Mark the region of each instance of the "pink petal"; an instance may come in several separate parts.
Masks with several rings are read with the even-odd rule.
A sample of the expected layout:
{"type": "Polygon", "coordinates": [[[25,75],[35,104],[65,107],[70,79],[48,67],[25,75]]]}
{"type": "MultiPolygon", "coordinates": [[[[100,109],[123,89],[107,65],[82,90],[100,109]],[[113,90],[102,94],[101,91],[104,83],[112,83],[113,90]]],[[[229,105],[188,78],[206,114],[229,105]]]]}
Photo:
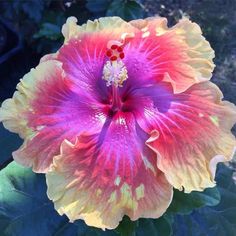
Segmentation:
{"type": "Polygon", "coordinates": [[[113,229],[118,225],[124,214],[128,215],[133,221],[141,217],[150,218],[158,218],[165,212],[172,198],[172,187],[169,185],[164,176],[156,167],[155,153],[150,150],[145,144],[147,136],[137,125],[133,116],[131,113],[125,113],[119,112],[112,118],[108,119],[103,128],[101,133],[94,134],[86,133],[79,136],[75,146],[66,140],[62,145],[61,154],[55,157],[51,171],[47,173],[48,195],[55,203],[55,207],[60,214],[66,214],[72,222],[77,219],[84,219],[87,225],[103,228],[113,229]]]}
{"type": "Polygon", "coordinates": [[[68,20],[63,29],[67,31],[73,31],[69,33],[72,37],[66,38],[66,42],[58,52],[57,59],[62,62],[64,70],[69,78],[74,81],[78,88],[82,89],[90,93],[100,102],[106,102],[109,98],[109,91],[102,77],[103,68],[106,61],[110,59],[106,55],[109,43],[115,40],[121,42],[126,37],[137,30],[132,26],[126,22],[117,17],[110,17],[106,18],[101,18],[93,22],[89,20],[86,25],[78,26],[71,26],[74,18],[68,20]]]}
{"type": "Polygon", "coordinates": [[[176,188],[180,189],[184,188],[185,192],[196,190],[200,191],[215,185],[214,179],[216,164],[220,161],[226,161],[231,160],[236,145],[235,139],[230,131],[236,120],[236,109],[234,105],[224,101],[221,101],[222,95],[217,86],[209,82],[204,82],[193,86],[181,94],[171,94],[170,88],[166,85],[160,83],[156,93],[148,93],[144,91],[139,91],[139,99],[135,101],[142,106],[135,111],[137,121],[142,128],[151,134],[150,138],[146,144],[155,151],[157,155],[157,165],[160,170],[164,172],[169,182],[176,188]]]}
{"type": "Polygon", "coordinates": [[[17,86],[18,91],[16,91],[12,99],[7,99],[2,105],[0,112],[0,119],[6,128],[19,134],[24,139],[24,143],[20,149],[13,153],[14,158],[20,163],[27,166],[32,166],[34,171],[39,172],[46,172],[52,160],[53,156],[59,154],[59,147],[64,139],[74,142],[76,137],[80,132],[100,129],[106,117],[109,112],[107,106],[110,100],[110,92],[102,78],[102,71],[107,44],[110,39],[121,39],[122,35],[130,32],[135,28],[126,22],[117,17],[102,18],[93,22],[89,21],[85,25],[79,26],[76,25],[76,19],[72,17],[68,19],[62,30],[65,37],[65,44],[57,53],[47,55],[42,58],[38,67],[26,75],[17,86]],[[111,33],[111,29],[116,29],[115,33],[111,33]]]}
{"type": "Polygon", "coordinates": [[[121,35],[125,33],[129,33],[133,31],[134,27],[130,24],[119,17],[114,16],[112,17],[102,17],[93,21],[89,20],[84,24],[80,26],[81,25],[77,25],[77,19],[74,17],[68,17],[67,22],[63,25],[62,29],[62,33],[65,39],[65,44],[69,42],[71,39],[80,37],[82,35],[86,34],[101,33],[105,33],[107,36],[108,34],[117,36],[114,38],[120,38],[121,35]]]}
{"type": "Polygon", "coordinates": [[[124,50],[126,56],[124,60],[128,70],[130,79],[130,83],[134,84],[154,79],[158,81],[166,81],[171,82],[175,93],[183,92],[193,84],[208,80],[211,78],[211,73],[214,67],[212,59],[214,57],[214,53],[209,44],[202,35],[200,27],[196,24],[187,19],[183,19],[176,25],[170,28],[167,27],[167,20],[163,18],[156,17],[152,18],[148,18],[145,20],[139,20],[129,22],[140,30],[130,42],[130,44],[124,50]]]}
{"type": "Polygon", "coordinates": [[[1,114],[5,125],[10,129],[19,133],[24,131],[25,136],[21,135],[26,139],[24,143],[20,149],[13,153],[14,159],[20,163],[27,166],[33,166],[33,170],[37,172],[45,172],[48,168],[52,161],[53,156],[59,154],[59,149],[61,144],[65,138],[71,141],[75,141],[76,136],[81,132],[85,130],[90,130],[99,129],[104,122],[107,111],[102,105],[97,104],[91,95],[82,90],[79,90],[72,81],[67,78],[61,67],[61,63],[49,60],[41,64],[26,75],[18,86],[19,91],[15,93],[14,97],[3,104],[1,114]],[[19,101],[23,101],[20,106],[19,101]]]}
{"type": "Polygon", "coordinates": [[[102,79],[102,72],[104,64],[106,57],[107,44],[110,38],[107,37],[95,33],[91,35],[83,35],[79,38],[75,39],[71,39],[68,44],[65,45],[59,50],[57,59],[62,62],[63,68],[66,72],[67,76],[74,81],[79,90],[83,90],[91,94],[96,98],[101,101],[106,100],[108,94],[108,90],[106,85],[102,79]]]}

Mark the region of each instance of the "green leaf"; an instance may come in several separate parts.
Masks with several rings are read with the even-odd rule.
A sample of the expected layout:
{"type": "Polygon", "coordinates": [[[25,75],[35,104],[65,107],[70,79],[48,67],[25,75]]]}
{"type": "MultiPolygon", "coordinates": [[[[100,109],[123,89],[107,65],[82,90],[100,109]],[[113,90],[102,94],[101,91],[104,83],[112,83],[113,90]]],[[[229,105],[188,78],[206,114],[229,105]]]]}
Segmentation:
{"type": "Polygon", "coordinates": [[[35,34],[34,35],[33,37],[36,38],[44,38],[42,37],[47,38],[53,40],[57,40],[61,38],[62,37],[61,32],[61,27],[55,24],[49,23],[43,23],[40,30],[35,34]]]}
{"type": "Polygon", "coordinates": [[[122,221],[119,225],[115,230],[120,236],[131,236],[135,235],[136,228],[138,224],[138,221],[134,221],[136,222],[130,220],[129,217],[125,216],[126,217],[123,217],[122,221]]]}
{"type": "Polygon", "coordinates": [[[44,175],[33,173],[30,169],[22,167],[14,162],[13,162],[0,172],[0,230],[1,236],[26,236],[24,235],[43,236],[83,236],[95,235],[93,229],[89,227],[87,227],[83,221],[78,221],[74,224],[69,223],[67,218],[64,216],[59,216],[54,209],[52,202],[48,200],[46,193],[47,188],[44,175]]]}
{"type": "Polygon", "coordinates": [[[206,189],[202,192],[200,192],[194,191],[188,194],[181,191],[175,190],[174,193],[173,200],[169,208],[168,209],[168,213],[169,213],[190,214],[194,209],[199,208],[205,206],[213,206],[217,205],[220,201],[220,194],[216,186],[215,188],[210,188],[206,189]]]}
{"type": "Polygon", "coordinates": [[[87,0],[86,7],[88,10],[94,13],[96,13],[105,12],[107,9],[111,1],[112,0],[87,0]]]}
{"type": "Polygon", "coordinates": [[[135,235],[135,229],[137,235],[143,235],[137,232],[151,233],[154,235],[169,236],[171,229],[169,223],[164,217],[157,220],[141,220],[137,222],[130,221],[128,217],[124,217],[124,219],[115,231],[108,230],[104,231],[91,227],[86,226],[84,222],[79,220],[73,224],[69,223],[67,218],[58,215],[53,206],[52,202],[48,200],[46,193],[45,175],[33,173],[30,169],[22,167],[14,162],[13,162],[0,172],[0,222],[1,236],[22,236],[27,235],[42,236],[40,235],[49,236],[83,236],[113,236],[117,235],[126,236],[130,236],[135,235]],[[164,232],[160,235],[160,230],[164,232]]]}
{"type": "Polygon", "coordinates": [[[207,236],[211,235],[218,236],[231,236],[236,229],[235,219],[236,205],[236,188],[232,178],[232,172],[226,167],[222,165],[217,178],[222,199],[221,203],[217,206],[213,207],[208,207],[215,205],[218,200],[217,193],[211,189],[211,192],[206,191],[202,193],[196,193],[187,195],[180,192],[176,193],[174,197],[175,207],[170,210],[163,216],[158,219],[140,219],[135,222],[130,221],[128,217],[124,217],[123,220],[115,231],[108,230],[104,232],[102,230],[86,226],[84,222],[79,220],[73,224],[69,223],[67,218],[58,215],[53,206],[52,202],[48,200],[46,193],[45,175],[33,173],[30,169],[22,167],[13,162],[0,172],[0,222],[1,236],[22,236],[27,235],[42,236],[53,236],[113,236],[117,235],[126,236],[140,236],[144,235],[167,236],[178,236],[182,235],[195,236],[207,236]],[[181,215],[189,212],[194,207],[199,207],[203,205],[207,205],[207,207],[202,207],[197,210],[193,210],[192,215],[181,215]],[[174,228],[172,231],[172,223],[174,219],[174,228]],[[173,214],[178,210],[181,214],[173,214]],[[192,199],[194,204],[190,204],[192,199]]]}
{"type": "Polygon", "coordinates": [[[172,216],[169,216],[165,215],[157,219],[140,219],[136,221],[132,221],[126,216],[124,217],[122,221],[119,225],[115,230],[120,236],[141,236],[145,235],[166,236],[171,236],[172,234],[172,229],[171,225],[172,223],[172,216]]]}
{"type": "Polygon", "coordinates": [[[12,161],[12,152],[14,151],[21,145],[22,141],[18,136],[18,135],[12,133],[5,129],[1,123],[0,126],[0,170],[8,163],[12,161]]]}
{"type": "Polygon", "coordinates": [[[51,204],[48,200],[46,194],[46,187],[43,175],[36,175],[31,170],[24,168],[13,162],[0,172],[0,215],[1,219],[0,224],[1,231],[6,235],[50,235],[62,219],[58,218],[55,220],[56,213],[53,209],[51,204]]]}
{"type": "Polygon", "coordinates": [[[220,192],[221,196],[221,202],[217,206],[213,207],[203,207],[197,210],[194,210],[191,215],[176,215],[173,227],[175,232],[174,236],[181,236],[185,235],[192,236],[234,236],[236,231],[236,186],[234,181],[232,177],[233,171],[229,168],[222,164],[218,166],[217,180],[218,188],[220,192]]]}
{"type": "Polygon", "coordinates": [[[139,236],[147,235],[164,236],[171,236],[172,234],[172,227],[171,225],[172,221],[170,217],[168,218],[167,216],[163,216],[159,218],[154,220],[155,219],[140,219],[138,222],[138,226],[136,230],[136,235],[139,236]]]}
{"type": "Polygon", "coordinates": [[[110,4],[106,15],[109,16],[119,16],[125,20],[130,20],[140,18],[142,18],[144,13],[142,6],[136,1],[132,0],[118,0],[116,1],[112,1],[112,3],[110,4]]]}

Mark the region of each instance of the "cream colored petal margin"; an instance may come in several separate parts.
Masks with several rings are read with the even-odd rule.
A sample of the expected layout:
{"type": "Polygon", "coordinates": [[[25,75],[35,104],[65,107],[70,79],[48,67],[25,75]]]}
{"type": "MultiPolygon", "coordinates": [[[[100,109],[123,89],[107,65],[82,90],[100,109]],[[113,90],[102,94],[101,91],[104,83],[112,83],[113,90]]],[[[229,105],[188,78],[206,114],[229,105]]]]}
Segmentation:
{"type": "Polygon", "coordinates": [[[190,58],[187,61],[190,66],[196,70],[196,78],[199,82],[208,80],[212,77],[212,72],[215,66],[213,62],[213,59],[215,56],[214,52],[209,43],[202,35],[202,32],[198,24],[191,22],[188,18],[184,18],[175,26],[170,29],[170,30],[175,32],[178,36],[179,34],[189,47],[189,49],[187,53],[190,58]]]}
{"type": "MultiPolygon", "coordinates": [[[[209,80],[212,76],[212,72],[215,66],[213,62],[213,58],[215,57],[214,51],[211,47],[209,43],[202,34],[202,32],[198,24],[192,22],[186,18],[181,19],[175,26],[168,28],[167,23],[167,19],[160,17],[153,17],[142,20],[135,20],[130,22],[130,24],[144,32],[148,31],[149,28],[154,28],[158,37],[165,34],[172,34],[170,33],[177,35],[176,40],[178,40],[180,44],[186,45],[186,50],[187,56],[184,62],[193,69],[195,73],[194,78],[196,83],[209,80]]],[[[178,85],[176,85],[176,90],[178,90],[178,85]]],[[[168,76],[166,76],[166,80],[168,80],[168,76]]],[[[173,82],[172,80],[167,82],[173,82]]]]}
{"type": "MultiPolygon", "coordinates": [[[[79,219],[84,220],[87,225],[104,229],[113,229],[118,226],[124,215],[128,215],[133,222],[139,218],[157,218],[164,214],[172,200],[173,194],[173,189],[161,172],[155,176],[153,175],[149,176],[147,169],[140,169],[140,174],[149,180],[147,186],[141,185],[133,191],[133,186],[126,184],[120,184],[120,180],[113,182],[113,175],[110,182],[105,185],[101,184],[105,179],[104,173],[100,169],[100,174],[95,178],[95,172],[86,170],[86,161],[88,157],[81,156],[76,150],[77,146],[65,140],[61,146],[61,154],[54,157],[53,162],[49,171],[46,175],[46,179],[48,188],[47,192],[48,196],[54,203],[55,208],[60,215],[66,214],[71,223],[79,219]],[[77,167],[80,159],[80,168],[77,167]],[[84,171],[80,170],[85,167],[84,171]],[[85,160],[81,162],[81,158],[85,160]]],[[[103,168],[107,168],[105,162],[103,168]]],[[[95,158],[92,154],[90,158],[95,158]]]]}
{"type": "MultiPolygon", "coordinates": [[[[218,162],[226,162],[232,160],[236,150],[236,140],[234,136],[231,132],[232,127],[236,122],[236,106],[230,102],[222,101],[223,95],[216,85],[208,81],[206,82],[197,84],[190,88],[191,89],[189,93],[190,99],[198,99],[199,96],[204,96],[208,95],[208,101],[206,98],[206,105],[199,114],[191,118],[186,115],[185,119],[190,121],[190,123],[184,127],[182,132],[173,130],[173,134],[178,142],[169,141],[170,145],[165,144],[165,141],[159,142],[162,139],[158,131],[152,133],[150,138],[145,142],[157,155],[157,166],[165,175],[170,184],[176,189],[183,190],[187,193],[194,191],[202,191],[206,188],[213,187],[215,186],[215,173],[218,162]],[[201,119],[206,120],[204,119],[211,120],[205,126],[201,123],[201,119]],[[184,131],[192,132],[192,136],[188,137],[188,133],[184,131]],[[208,117],[207,112],[210,111],[213,115],[208,117]],[[215,135],[209,133],[208,134],[210,128],[215,135]],[[202,93],[198,94],[200,90],[202,93]]],[[[195,107],[185,104],[185,110],[187,106],[194,111],[195,107]]],[[[191,114],[190,110],[186,111],[191,114]]]]}
{"type": "Polygon", "coordinates": [[[132,33],[134,31],[134,27],[130,25],[130,24],[118,17],[105,17],[97,19],[93,20],[95,21],[88,20],[87,23],[86,23],[81,26],[77,25],[77,21],[76,17],[72,17],[74,16],[68,18],[66,22],[63,26],[62,29],[62,33],[65,39],[65,43],[69,41],[72,38],[81,36],[79,35],[85,33],[90,33],[104,31],[104,30],[114,34],[132,33]]]}
{"type": "Polygon", "coordinates": [[[30,102],[34,98],[34,94],[40,81],[47,80],[50,76],[54,74],[56,68],[61,68],[61,63],[57,61],[51,60],[52,61],[43,62],[33,69],[23,77],[20,81],[17,86],[17,90],[10,99],[6,99],[2,104],[0,108],[0,122],[3,122],[4,127],[10,131],[19,134],[21,138],[26,139],[24,138],[31,137],[36,132],[28,126],[27,114],[34,112],[31,107],[30,102]]]}

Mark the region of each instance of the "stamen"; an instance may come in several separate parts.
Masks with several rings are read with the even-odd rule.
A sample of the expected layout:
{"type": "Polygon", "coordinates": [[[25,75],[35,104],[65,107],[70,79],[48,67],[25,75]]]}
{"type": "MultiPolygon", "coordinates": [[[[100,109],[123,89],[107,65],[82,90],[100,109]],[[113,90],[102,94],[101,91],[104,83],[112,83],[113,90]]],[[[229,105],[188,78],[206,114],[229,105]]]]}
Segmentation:
{"type": "Polygon", "coordinates": [[[103,75],[102,79],[103,79],[107,81],[106,84],[108,86],[113,85],[117,87],[122,87],[123,82],[128,78],[127,70],[124,64],[121,60],[117,61],[107,61],[104,66],[103,71],[103,75]]]}
{"type": "Polygon", "coordinates": [[[116,61],[118,59],[123,59],[124,57],[124,55],[122,45],[120,42],[116,41],[112,41],[112,42],[114,44],[110,45],[111,43],[111,42],[108,43],[109,49],[108,47],[106,54],[108,58],[112,61],[116,61]]]}
{"type": "Polygon", "coordinates": [[[109,49],[106,53],[107,56],[110,57],[112,56],[112,51],[110,50],[109,49]]]}
{"type": "Polygon", "coordinates": [[[114,44],[114,45],[111,46],[112,51],[113,50],[117,49],[118,46],[114,44]]]}
{"type": "Polygon", "coordinates": [[[111,61],[116,61],[117,60],[117,56],[113,56],[111,57],[110,58],[111,61]]]}
{"type": "Polygon", "coordinates": [[[121,42],[112,40],[108,42],[108,48],[106,54],[106,55],[109,59],[110,60],[105,63],[103,70],[103,76],[102,78],[107,81],[107,86],[113,85],[116,87],[120,86],[121,87],[123,83],[128,77],[127,70],[122,60],[125,56],[124,52],[123,51],[123,46],[121,42]]]}
{"type": "Polygon", "coordinates": [[[119,54],[120,59],[123,59],[124,57],[124,53],[123,52],[119,54]]]}
{"type": "Polygon", "coordinates": [[[122,47],[118,47],[117,50],[119,52],[123,52],[123,48],[122,47]]]}

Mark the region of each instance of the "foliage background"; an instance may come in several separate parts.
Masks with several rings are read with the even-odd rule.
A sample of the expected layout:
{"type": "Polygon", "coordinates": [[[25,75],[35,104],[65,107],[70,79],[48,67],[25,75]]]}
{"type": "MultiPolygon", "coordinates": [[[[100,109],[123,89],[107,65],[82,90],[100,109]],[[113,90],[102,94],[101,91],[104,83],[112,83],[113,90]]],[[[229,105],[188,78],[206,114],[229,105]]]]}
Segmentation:
{"type": "MultiPolygon", "coordinates": [[[[0,103],[7,98],[11,97],[20,78],[32,68],[36,66],[43,55],[57,50],[62,43],[61,26],[69,15],[77,16],[79,24],[85,23],[88,19],[94,19],[99,17],[117,15],[127,20],[156,15],[167,17],[171,26],[183,16],[187,16],[201,26],[204,35],[211,44],[216,53],[215,63],[216,67],[212,79],[222,90],[226,99],[236,104],[236,0],[144,0],[140,1],[124,0],[0,0],[0,103]]],[[[103,232],[93,228],[88,228],[81,220],[72,225],[65,217],[59,217],[45,195],[46,187],[43,175],[36,175],[29,170],[19,166],[12,161],[11,152],[19,147],[22,141],[15,135],[3,129],[1,124],[0,132],[0,236],[20,236],[31,235],[35,236],[68,235],[156,235],[165,236],[170,235],[181,236],[236,236],[236,191],[233,177],[236,167],[233,161],[228,167],[221,165],[218,169],[217,178],[219,185],[218,189],[207,190],[203,193],[195,193],[188,195],[176,191],[174,201],[165,216],[157,220],[141,220],[137,222],[130,222],[128,218],[124,219],[116,231],[109,231],[103,232]]],[[[234,128],[234,134],[236,134],[236,128],[234,128]]]]}

